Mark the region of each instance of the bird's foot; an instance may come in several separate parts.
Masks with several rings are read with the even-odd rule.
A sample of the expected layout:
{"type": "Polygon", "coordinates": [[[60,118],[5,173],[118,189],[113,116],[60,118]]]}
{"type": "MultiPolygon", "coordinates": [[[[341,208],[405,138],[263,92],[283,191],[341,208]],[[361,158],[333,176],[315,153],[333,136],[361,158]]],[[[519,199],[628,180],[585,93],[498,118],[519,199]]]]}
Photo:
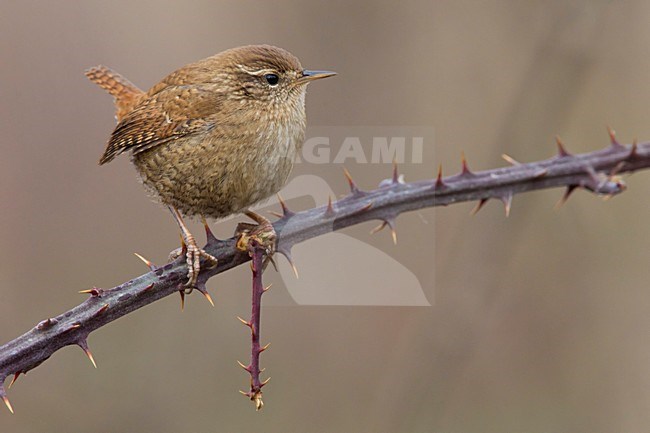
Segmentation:
{"type": "Polygon", "coordinates": [[[248,251],[251,241],[255,241],[266,249],[266,255],[270,260],[275,250],[277,235],[271,222],[266,218],[251,211],[246,211],[245,214],[258,223],[257,224],[239,223],[236,232],[238,238],[236,246],[239,251],[248,251]]]}
{"type": "Polygon", "coordinates": [[[182,247],[171,252],[169,258],[171,262],[181,256],[185,256],[188,269],[188,280],[185,284],[186,289],[184,294],[190,294],[195,287],[201,267],[201,259],[204,259],[208,265],[208,269],[211,269],[218,265],[218,259],[199,247],[192,235],[187,236],[183,236],[181,240],[182,243],[182,247]]]}
{"type": "Polygon", "coordinates": [[[198,246],[194,237],[189,231],[177,209],[170,206],[169,208],[178,224],[181,231],[181,248],[171,252],[169,258],[171,262],[179,257],[185,255],[186,261],[188,268],[188,280],[185,284],[185,294],[189,294],[195,288],[201,268],[201,259],[203,258],[208,264],[208,269],[214,268],[218,264],[218,260],[213,256],[198,246]]]}

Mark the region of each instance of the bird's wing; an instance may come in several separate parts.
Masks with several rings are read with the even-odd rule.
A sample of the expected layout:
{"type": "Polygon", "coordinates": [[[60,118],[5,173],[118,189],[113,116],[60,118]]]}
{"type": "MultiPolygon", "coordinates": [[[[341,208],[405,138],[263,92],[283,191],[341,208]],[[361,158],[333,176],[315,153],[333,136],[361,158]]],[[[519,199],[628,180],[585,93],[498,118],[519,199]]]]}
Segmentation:
{"type": "Polygon", "coordinates": [[[218,95],[210,85],[188,85],[184,86],[170,86],[144,99],[133,110],[126,114],[118,124],[113,132],[106,149],[100,160],[100,165],[109,162],[122,152],[131,151],[135,154],[145,151],[155,146],[173,141],[181,137],[211,128],[214,124],[212,116],[222,104],[218,95]]]}

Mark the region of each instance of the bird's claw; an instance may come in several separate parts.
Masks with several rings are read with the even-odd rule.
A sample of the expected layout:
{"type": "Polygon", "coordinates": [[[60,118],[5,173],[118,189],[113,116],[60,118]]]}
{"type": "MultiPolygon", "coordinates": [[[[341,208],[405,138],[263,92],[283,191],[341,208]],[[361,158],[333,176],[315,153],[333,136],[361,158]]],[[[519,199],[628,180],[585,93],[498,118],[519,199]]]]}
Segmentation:
{"type": "Polygon", "coordinates": [[[203,258],[208,265],[207,269],[211,269],[218,265],[218,259],[199,247],[193,237],[189,237],[186,239],[182,239],[182,247],[171,252],[169,257],[170,261],[176,260],[179,257],[185,255],[186,261],[188,268],[188,280],[185,284],[185,294],[190,294],[195,287],[197,282],[199,273],[201,269],[201,259],[203,258]]]}

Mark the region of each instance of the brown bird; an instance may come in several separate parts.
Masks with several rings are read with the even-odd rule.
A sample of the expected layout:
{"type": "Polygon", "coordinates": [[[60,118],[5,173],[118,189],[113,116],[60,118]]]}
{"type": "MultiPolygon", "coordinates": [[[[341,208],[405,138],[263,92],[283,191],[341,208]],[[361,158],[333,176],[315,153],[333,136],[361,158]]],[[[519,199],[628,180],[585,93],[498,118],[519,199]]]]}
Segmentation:
{"type": "Polygon", "coordinates": [[[185,248],[188,271],[187,287],[191,290],[196,284],[202,257],[213,267],[217,259],[199,248],[184,222],[182,215],[208,217],[219,219],[242,211],[257,221],[260,230],[273,230],[267,218],[251,213],[248,208],[275,193],[285,185],[296,155],[303,143],[306,125],[305,98],[307,84],[314,80],[331,76],[334,72],[304,70],[296,57],[281,48],[265,45],[254,45],[231,49],[183,67],[167,76],[145,93],[119,74],[104,66],[93,67],[86,71],[87,77],[102,87],[115,98],[117,125],[99,162],[105,164],[124,152],[130,152],[132,161],[146,187],[158,201],[168,206],[180,228],[185,248]]]}

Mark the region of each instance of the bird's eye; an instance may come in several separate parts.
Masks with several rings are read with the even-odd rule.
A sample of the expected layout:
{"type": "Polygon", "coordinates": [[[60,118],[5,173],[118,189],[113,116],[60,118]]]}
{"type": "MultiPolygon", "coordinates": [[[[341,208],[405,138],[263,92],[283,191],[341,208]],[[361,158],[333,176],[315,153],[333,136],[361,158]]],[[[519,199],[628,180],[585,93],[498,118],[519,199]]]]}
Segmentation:
{"type": "Polygon", "coordinates": [[[274,86],[278,84],[279,80],[279,76],[276,74],[268,73],[270,74],[265,74],[264,77],[268,84],[272,86],[274,86]]]}

